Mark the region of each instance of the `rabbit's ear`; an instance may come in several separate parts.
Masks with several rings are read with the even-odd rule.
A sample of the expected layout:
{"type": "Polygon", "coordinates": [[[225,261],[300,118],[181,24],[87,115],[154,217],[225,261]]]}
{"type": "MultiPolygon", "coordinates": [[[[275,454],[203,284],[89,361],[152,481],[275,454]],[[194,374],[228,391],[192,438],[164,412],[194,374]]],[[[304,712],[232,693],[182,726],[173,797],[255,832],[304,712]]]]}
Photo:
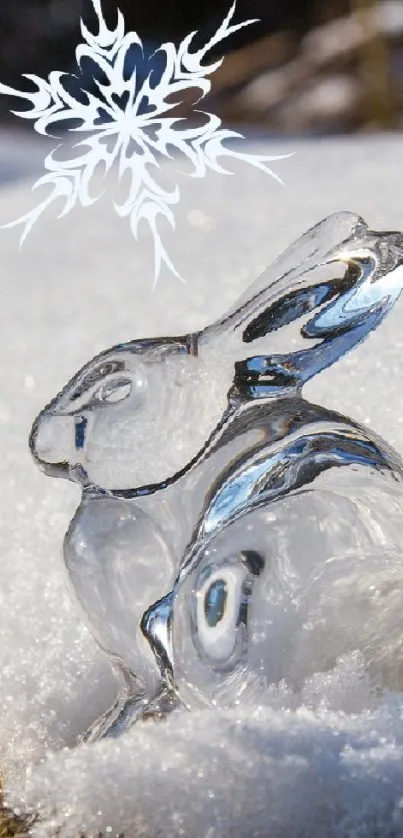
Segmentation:
{"type": "Polygon", "coordinates": [[[329,287],[329,270],[322,272],[322,281],[314,271],[327,262],[330,254],[352,240],[364,236],[368,231],[367,225],[358,215],[347,212],[340,212],[332,215],[310,229],[273,262],[253,283],[225,316],[214,326],[236,332],[243,341],[248,343],[264,335],[268,331],[274,331],[290,323],[312,309],[331,298],[332,293],[329,287]]]}
{"type": "Polygon", "coordinates": [[[243,331],[242,336],[243,342],[250,343],[295,321],[319,306],[329,301],[340,292],[344,279],[339,280],[335,279],[332,283],[322,283],[315,286],[303,288],[291,291],[270,304],[249,323],[243,331]]]}
{"type": "Polygon", "coordinates": [[[269,392],[298,387],[318,372],[331,364],[374,329],[400,294],[403,278],[395,272],[401,264],[403,253],[403,237],[398,233],[379,234],[369,231],[363,219],[351,213],[338,213],[322,221],[288,249],[253,285],[226,317],[207,331],[220,338],[225,349],[234,357],[237,385],[241,380],[259,395],[269,392]],[[290,335],[289,326],[299,320],[297,331],[290,335]],[[302,349],[290,352],[299,343],[302,349]],[[309,348],[305,348],[307,339],[311,341],[309,348]],[[315,311],[313,317],[306,316],[315,311]]]}

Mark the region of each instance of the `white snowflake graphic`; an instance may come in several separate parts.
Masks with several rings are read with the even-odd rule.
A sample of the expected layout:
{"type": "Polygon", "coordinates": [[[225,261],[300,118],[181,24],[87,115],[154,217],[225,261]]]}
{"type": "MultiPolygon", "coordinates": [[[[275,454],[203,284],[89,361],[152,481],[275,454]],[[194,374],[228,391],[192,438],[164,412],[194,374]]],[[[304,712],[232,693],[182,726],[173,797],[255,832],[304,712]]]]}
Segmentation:
{"type": "Polygon", "coordinates": [[[224,145],[228,141],[245,137],[236,131],[221,129],[221,121],[216,115],[193,108],[195,116],[203,116],[203,126],[190,124],[188,120],[170,115],[187,90],[198,91],[198,103],[211,91],[211,76],[222,64],[223,58],[203,65],[206,55],[224,39],[255,21],[249,20],[235,25],[231,23],[235,12],[236,0],[218,30],[205,45],[192,51],[196,32],[189,34],[176,49],[174,43],[164,43],[146,60],[141,39],[135,32],[126,32],[123,14],[118,10],[116,29],[109,29],[105,20],[100,0],[91,0],[98,22],[98,34],[92,34],[81,19],[82,42],[76,49],[77,75],[53,71],[47,80],[32,74],[24,75],[35,86],[33,92],[19,91],[0,83],[0,93],[19,97],[31,103],[31,108],[14,114],[33,121],[36,132],[52,137],[52,129],[58,124],[68,128],[67,139],[73,132],[87,135],[71,146],[65,138],[45,159],[45,173],[32,188],[50,187],[50,191],[44,199],[24,216],[4,226],[23,225],[21,245],[40,215],[58,198],[65,199],[59,217],[65,216],[78,204],[86,208],[101,198],[90,193],[96,171],[102,165],[106,176],[115,164],[119,180],[129,173],[128,196],[122,204],[113,203],[119,216],[130,219],[131,231],[137,240],[140,221],[148,223],[154,242],[156,282],[164,263],[175,275],[179,276],[163,244],[157,222],[162,215],[175,230],[175,220],[172,208],[181,200],[179,186],[170,191],[157,184],[161,158],[172,158],[171,149],[191,162],[190,176],[201,179],[208,170],[230,175],[218,162],[221,157],[236,158],[256,167],[282,182],[267,164],[289,155],[262,156],[243,153],[224,145]],[[83,67],[91,68],[90,84],[84,82],[83,67]]]}

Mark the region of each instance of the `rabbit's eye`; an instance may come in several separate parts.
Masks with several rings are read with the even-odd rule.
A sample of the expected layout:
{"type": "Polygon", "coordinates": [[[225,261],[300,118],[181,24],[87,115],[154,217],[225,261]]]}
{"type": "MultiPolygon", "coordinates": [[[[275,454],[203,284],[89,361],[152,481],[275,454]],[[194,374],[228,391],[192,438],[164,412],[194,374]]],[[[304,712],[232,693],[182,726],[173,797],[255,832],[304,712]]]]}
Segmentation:
{"type": "Polygon", "coordinates": [[[105,362],[100,366],[94,368],[83,378],[70,397],[71,401],[76,401],[89,391],[99,382],[104,380],[106,375],[110,375],[118,372],[122,369],[123,365],[121,361],[108,361],[110,362],[105,362]]]}
{"type": "Polygon", "coordinates": [[[114,404],[125,399],[130,395],[132,388],[132,382],[128,379],[116,379],[103,384],[97,393],[97,398],[103,402],[114,404]]]}

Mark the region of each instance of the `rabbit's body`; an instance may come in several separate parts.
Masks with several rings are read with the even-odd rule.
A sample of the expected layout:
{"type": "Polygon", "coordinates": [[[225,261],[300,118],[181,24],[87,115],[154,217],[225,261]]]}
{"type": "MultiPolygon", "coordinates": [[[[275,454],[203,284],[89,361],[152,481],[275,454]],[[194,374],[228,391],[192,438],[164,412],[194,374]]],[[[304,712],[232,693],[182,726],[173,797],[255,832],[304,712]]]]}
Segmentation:
{"type": "Polygon", "coordinates": [[[373,675],[392,687],[400,683],[400,662],[395,659],[403,637],[397,608],[403,588],[400,536],[403,523],[403,465],[398,455],[369,431],[331,411],[308,403],[300,396],[303,383],[337,359],[378,325],[399,295],[402,284],[402,237],[398,233],[373,234],[358,217],[343,213],[314,228],[274,264],[271,282],[264,276],[224,319],[196,335],[128,343],[104,353],[81,370],[36,420],[30,441],[35,458],[47,472],[81,482],[84,496],[65,539],[65,559],[73,590],[95,635],[121,679],[118,703],[92,730],[93,738],[120,731],[140,715],[176,702],[179,696],[225,701],[284,678],[296,687],[306,675],[331,667],[342,653],[360,648],[373,675]],[[288,347],[287,326],[304,317],[300,335],[312,342],[308,349],[267,354],[283,336],[288,347]],[[391,639],[387,649],[382,640],[382,631],[391,639]]]}
{"type": "MultiPolygon", "coordinates": [[[[200,574],[207,560],[219,569],[227,557],[250,550],[257,553],[271,573],[263,595],[268,606],[263,621],[264,644],[258,641],[253,668],[249,660],[249,673],[263,671],[267,683],[284,679],[297,685],[314,671],[329,669],[342,654],[364,646],[375,676],[377,651],[389,616],[390,625],[403,639],[403,631],[387,597],[383,605],[380,578],[388,593],[392,582],[403,596],[403,565],[400,559],[400,534],[403,521],[403,465],[396,453],[374,435],[344,417],[303,400],[290,398],[286,402],[256,403],[234,411],[212,439],[205,470],[205,453],[181,476],[162,491],[125,499],[87,490],[65,540],[65,559],[73,590],[96,637],[133,695],[156,693],[159,676],[153,653],[140,626],[145,602],[161,600],[176,586],[180,592],[172,625],[177,679],[196,684],[206,678],[212,697],[223,688],[221,667],[215,677],[202,648],[195,654],[189,621],[190,609],[182,604],[195,588],[194,573],[200,574]],[[273,565],[281,552],[290,574],[274,573],[273,565]],[[193,647],[193,664],[198,674],[189,674],[192,657],[188,645],[193,647]],[[276,576],[278,588],[267,591],[276,576]],[[376,619],[382,615],[379,634],[376,629],[376,619]],[[267,660],[259,656],[270,648],[267,660]],[[311,631],[303,627],[311,621],[311,631]]],[[[388,685],[395,686],[402,675],[400,660],[384,651],[379,660],[388,685]]]]}

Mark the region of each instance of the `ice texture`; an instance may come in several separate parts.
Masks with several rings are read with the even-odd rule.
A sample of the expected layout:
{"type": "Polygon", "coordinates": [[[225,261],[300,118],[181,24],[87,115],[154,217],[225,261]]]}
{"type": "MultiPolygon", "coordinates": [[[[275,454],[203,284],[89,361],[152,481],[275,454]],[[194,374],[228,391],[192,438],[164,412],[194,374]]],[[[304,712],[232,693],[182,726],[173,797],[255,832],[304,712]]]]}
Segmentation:
{"type": "MultiPolygon", "coordinates": [[[[334,210],[350,209],[361,214],[374,229],[398,229],[401,224],[401,179],[403,148],[400,137],[371,137],[348,140],[258,144],[259,150],[296,152],[283,173],[287,186],[281,191],[252,171],[237,170],[234,178],[207,177],[202,189],[185,183],[171,253],[187,284],[163,276],[152,293],[152,247],[146,238],[135,247],[130,234],[104,203],[58,222],[50,215],[34,230],[21,255],[18,251],[18,233],[2,232],[2,350],[0,416],[2,455],[0,663],[0,765],[9,798],[20,810],[39,813],[37,834],[69,836],[125,833],[126,837],[272,836],[330,838],[370,838],[403,835],[403,694],[382,692],[368,677],[361,657],[352,651],[331,673],[307,675],[298,694],[291,694],[284,685],[268,690],[263,700],[222,712],[215,709],[175,713],[162,724],[144,723],[118,740],[75,748],[76,737],[111,703],[116,689],[107,665],[70,602],[60,553],[63,536],[79,499],[76,487],[41,476],[30,459],[26,441],[34,416],[86,360],[111,344],[139,337],[184,333],[212,321],[233,304],[258,272],[306,228],[334,210]]],[[[403,452],[403,433],[400,394],[402,342],[401,301],[380,329],[366,343],[306,387],[306,396],[368,425],[403,452]]],[[[4,186],[0,193],[0,223],[18,216],[29,204],[32,181],[4,186]]],[[[393,635],[387,613],[383,622],[374,617],[374,631],[383,631],[385,650],[398,669],[403,659],[403,633],[396,618],[393,635]]]]}

